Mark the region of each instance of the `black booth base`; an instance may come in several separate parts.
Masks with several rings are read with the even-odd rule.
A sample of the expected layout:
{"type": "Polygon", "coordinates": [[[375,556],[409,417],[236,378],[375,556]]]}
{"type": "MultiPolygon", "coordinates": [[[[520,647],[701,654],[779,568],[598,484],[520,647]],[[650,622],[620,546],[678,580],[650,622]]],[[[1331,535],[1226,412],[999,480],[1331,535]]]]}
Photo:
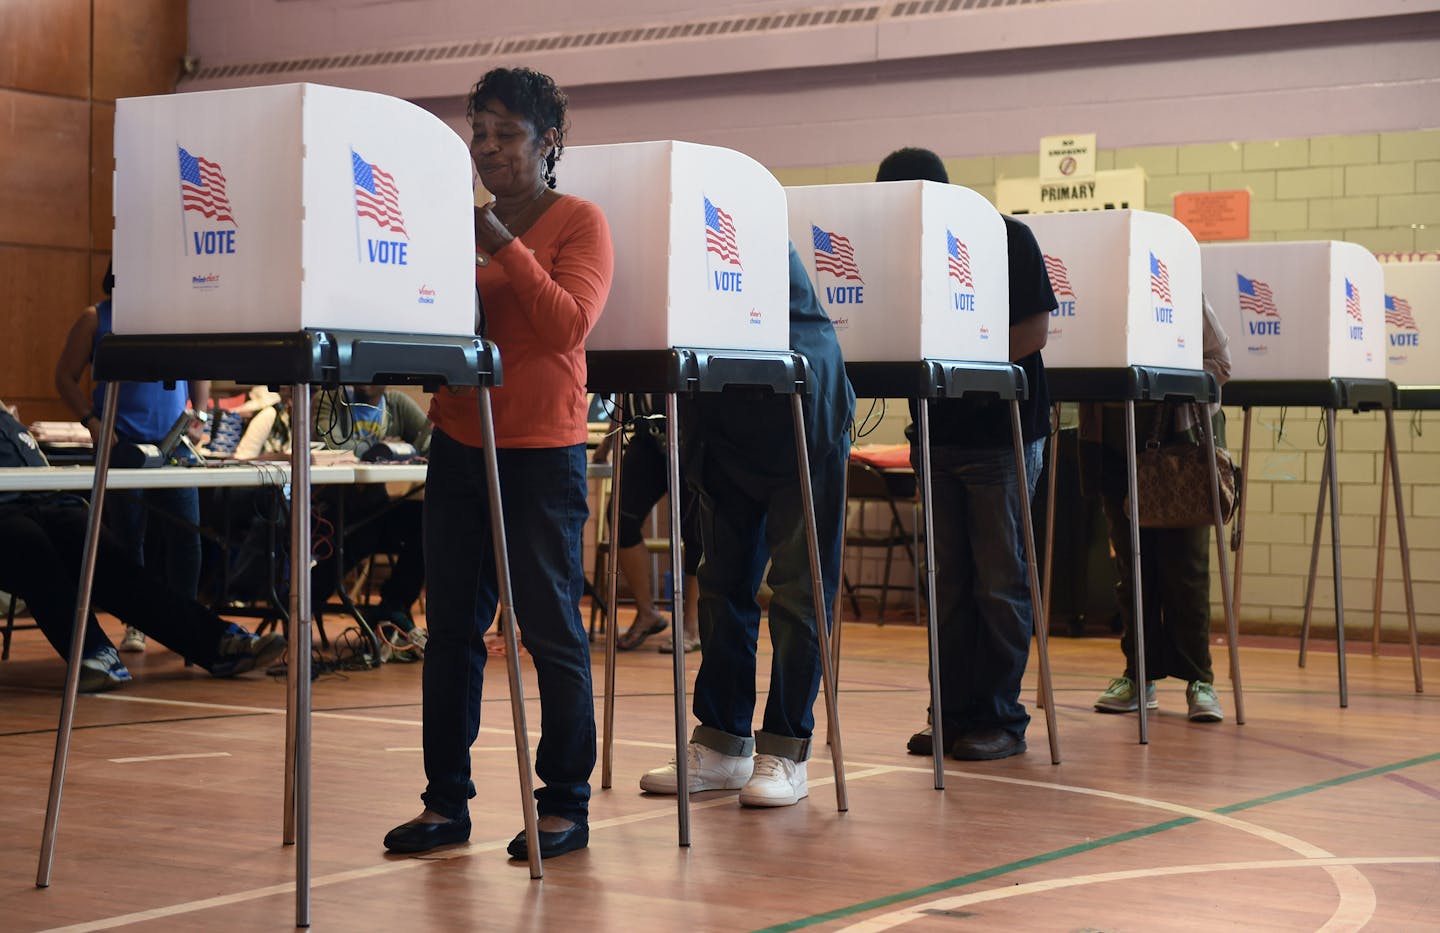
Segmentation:
{"type": "Polygon", "coordinates": [[[1223,398],[1224,404],[1249,408],[1258,407],[1310,406],[1337,410],[1366,411],[1393,408],[1395,404],[1395,386],[1390,381],[1381,379],[1361,379],[1333,378],[1328,379],[1278,380],[1234,380],[1226,384],[1223,398]]]}
{"type": "Polygon", "coordinates": [[[1123,367],[1046,367],[1046,380],[1052,401],[1077,402],[1107,402],[1176,400],[1206,402],[1214,401],[1217,395],[1216,381],[1212,375],[1202,370],[1177,369],[1134,365],[1123,367]]]}
{"type": "Polygon", "coordinates": [[[1432,411],[1440,410],[1440,386],[1397,386],[1395,390],[1395,408],[1399,410],[1432,411]]]}
{"type": "Polygon", "coordinates": [[[767,389],[777,394],[788,395],[805,392],[805,362],[801,355],[788,350],[764,351],[672,348],[671,349],[587,351],[587,384],[589,391],[599,394],[637,393],[711,393],[733,388],[767,389]]]}
{"type": "Polygon", "coordinates": [[[101,340],[95,354],[94,371],[97,380],[160,381],[218,379],[278,385],[399,384],[469,386],[501,384],[500,358],[495,345],[478,337],[308,329],[282,333],[127,335],[109,334],[101,340]]]}
{"type": "Polygon", "coordinates": [[[1003,400],[1028,398],[1028,386],[1024,371],[1011,363],[927,359],[916,361],[846,362],[846,373],[858,398],[950,399],[973,395],[997,396],[1003,400]]]}

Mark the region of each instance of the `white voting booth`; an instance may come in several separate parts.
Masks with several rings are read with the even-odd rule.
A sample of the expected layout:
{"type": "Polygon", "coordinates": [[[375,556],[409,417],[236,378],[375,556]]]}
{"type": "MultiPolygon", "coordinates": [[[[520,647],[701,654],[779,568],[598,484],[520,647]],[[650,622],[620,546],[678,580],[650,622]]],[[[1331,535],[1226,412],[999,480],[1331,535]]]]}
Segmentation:
{"type": "Polygon", "coordinates": [[[1399,386],[1440,385],[1440,341],[1436,337],[1436,328],[1440,326],[1440,262],[1419,263],[1385,263],[1381,266],[1384,278],[1384,295],[1383,308],[1386,325],[1386,376],[1399,386]]]}
{"type": "Polygon", "coordinates": [[[679,347],[772,350],[788,350],[788,264],[785,193],[772,174],[752,158],[730,149],[673,141],[568,147],[557,170],[562,191],[593,201],[605,213],[615,245],[615,273],[606,309],[587,341],[588,351],[645,350],[679,347]]]}
{"type": "Polygon", "coordinates": [[[811,276],[819,300],[833,322],[847,362],[936,360],[1008,361],[1009,299],[1006,232],[1002,218],[984,197],[964,187],[922,181],[788,187],[789,235],[811,276]]]}
{"type": "Polygon", "coordinates": [[[1202,322],[1200,252],[1195,239],[1181,223],[1165,215],[1131,209],[1021,216],[1032,229],[1041,249],[1058,305],[1052,316],[1044,357],[1046,367],[1119,367],[1135,365],[1197,370],[1202,368],[1202,322]]]}
{"type": "Polygon", "coordinates": [[[288,332],[309,328],[461,335],[475,334],[471,163],[466,143],[439,119],[406,101],[377,94],[308,83],[125,99],[116,102],[115,260],[114,327],[116,334],[288,332]]]}
{"type": "Polygon", "coordinates": [[[1385,379],[1384,278],[1379,264],[1369,251],[1353,243],[1318,241],[1314,242],[1209,244],[1202,247],[1205,291],[1230,339],[1231,380],[1278,380],[1342,378],[1385,379]]]}

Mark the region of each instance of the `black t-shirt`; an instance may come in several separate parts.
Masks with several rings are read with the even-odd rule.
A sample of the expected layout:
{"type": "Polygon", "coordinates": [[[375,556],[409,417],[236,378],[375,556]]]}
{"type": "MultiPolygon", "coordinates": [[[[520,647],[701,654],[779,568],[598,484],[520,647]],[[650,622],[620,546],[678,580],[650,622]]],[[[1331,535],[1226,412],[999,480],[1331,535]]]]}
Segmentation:
{"type": "MultiPolygon", "coordinates": [[[[1012,447],[1012,437],[1008,399],[986,398],[945,400],[932,403],[930,425],[931,445],[973,448],[1012,447]]],[[[1057,305],[1038,243],[1028,226],[1003,214],[1007,234],[1009,285],[1009,323],[1013,326],[1036,314],[1049,314],[1057,305]]],[[[1015,362],[1026,373],[1030,396],[1020,404],[1022,437],[1028,442],[1048,434],[1050,403],[1041,352],[1037,351],[1015,362]]],[[[906,432],[913,442],[917,429],[913,423],[906,432]]],[[[916,403],[912,399],[910,406],[912,421],[916,416],[916,403]]]]}

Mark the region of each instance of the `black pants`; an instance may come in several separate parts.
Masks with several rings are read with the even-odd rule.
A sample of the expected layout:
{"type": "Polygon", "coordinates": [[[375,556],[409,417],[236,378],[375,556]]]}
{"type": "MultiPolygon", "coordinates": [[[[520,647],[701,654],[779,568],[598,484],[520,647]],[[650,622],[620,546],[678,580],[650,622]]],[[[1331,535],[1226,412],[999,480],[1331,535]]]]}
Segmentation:
{"type": "MultiPolygon", "coordinates": [[[[85,508],[71,504],[56,504],[0,515],[0,588],[26,600],[40,629],[61,657],[68,657],[79,581],[79,571],[88,518],[85,508]]],[[[114,615],[206,670],[218,659],[219,641],[232,627],[206,607],[167,588],[158,576],[135,562],[119,539],[102,529],[92,588],[92,604],[114,615]]],[[[85,630],[83,648],[87,655],[111,644],[92,613],[85,630]]]]}

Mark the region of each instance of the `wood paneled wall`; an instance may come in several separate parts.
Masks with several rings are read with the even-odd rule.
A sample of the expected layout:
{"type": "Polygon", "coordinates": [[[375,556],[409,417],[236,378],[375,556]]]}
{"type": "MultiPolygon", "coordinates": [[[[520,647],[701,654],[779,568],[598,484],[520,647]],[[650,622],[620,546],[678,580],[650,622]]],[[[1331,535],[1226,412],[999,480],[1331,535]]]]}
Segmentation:
{"type": "Polygon", "coordinates": [[[117,98],[172,93],[187,44],[187,5],[185,0],[3,0],[0,4],[0,398],[20,406],[22,420],[71,418],[53,389],[53,367],[72,322],[83,307],[101,297],[100,282],[111,248],[114,102],[117,98]]]}

